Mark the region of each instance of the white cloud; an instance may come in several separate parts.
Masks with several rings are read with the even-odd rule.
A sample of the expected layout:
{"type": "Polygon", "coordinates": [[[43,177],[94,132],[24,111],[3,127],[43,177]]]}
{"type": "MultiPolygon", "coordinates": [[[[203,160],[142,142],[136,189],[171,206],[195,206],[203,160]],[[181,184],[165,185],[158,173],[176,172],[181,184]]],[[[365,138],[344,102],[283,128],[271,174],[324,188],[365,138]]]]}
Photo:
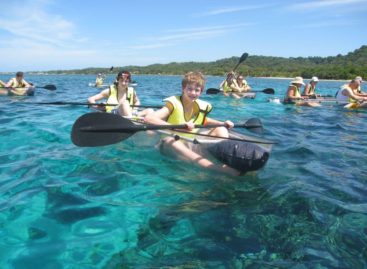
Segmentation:
{"type": "Polygon", "coordinates": [[[143,44],[139,45],[130,46],[130,48],[138,50],[143,49],[157,49],[176,45],[183,42],[188,42],[194,40],[198,40],[212,38],[226,35],[230,32],[234,31],[243,27],[255,25],[252,23],[240,23],[242,24],[225,25],[191,28],[171,29],[164,31],[167,33],[173,33],[159,36],[143,38],[143,44]]]}
{"type": "Polygon", "coordinates": [[[327,8],[332,7],[345,6],[352,5],[360,3],[367,3],[367,1],[365,0],[323,0],[321,1],[316,1],[308,2],[293,4],[289,6],[289,9],[296,10],[309,10],[321,8],[327,8]]]}
{"type": "Polygon", "coordinates": [[[200,16],[209,16],[218,15],[222,14],[239,12],[253,10],[254,10],[266,7],[264,6],[266,5],[246,5],[248,6],[232,7],[227,7],[215,9],[210,10],[205,12],[195,14],[193,15],[200,16]]]}
{"type": "Polygon", "coordinates": [[[341,26],[348,26],[353,25],[358,23],[354,21],[322,21],[320,22],[316,22],[300,25],[294,27],[296,28],[300,28],[304,29],[311,28],[328,27],[332,27],[336,26],[340,27],[341,26]]]}

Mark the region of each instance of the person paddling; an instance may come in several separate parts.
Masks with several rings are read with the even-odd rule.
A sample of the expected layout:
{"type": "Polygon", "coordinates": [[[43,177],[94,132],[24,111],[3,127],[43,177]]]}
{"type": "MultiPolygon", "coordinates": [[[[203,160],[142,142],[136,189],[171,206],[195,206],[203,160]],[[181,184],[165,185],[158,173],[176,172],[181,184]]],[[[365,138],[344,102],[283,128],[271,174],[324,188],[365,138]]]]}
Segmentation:
{"type": "Polygon", "coordinates": [[[228,72],[226,79],[220,84],[220,88],[222,89],[224,95],[227,96],[232,96],[238,99],[242,97],[240,95],[239,93],[240,91],[236,81],[234,72],[230,72],[229,74],[228,72]]]}
{"type": "Polygon", "coordinates": [[[247,82],[244,78],[243,75],[238,75],[236,79],[236,80],[240,93],[243,93],[251,91],[251,87],[249,86],[247,82]]]}
{"type": "Polygon", "coordinates": [[[150,109],[147,109],[139,112],[133,109],[132,105],[136,106],[140,105],[140,101],[133,87],[128,86],[131,81],[131,73],[126,70],[123,71],[119,72],[113,85],[110,85],[109,88],[103,90],[96,95],[89,97],[88,100],[89,103],[94,104],[99,100],[103,99],[107,99],[107,104],[119,104],[116,106],[106,106],[106,112],[111,113],[118,114],[122,116],[132,117],[133,115],[136,116],[143,117],[154,110],[150,109]]]}
{"type": "Polygon", "coordinates": [[[295,77],[293,81],[291,81],[291,82],[286,93],[286,95],[284,99],[284,104],[293,104],[301,106],[310,106],[314,107],[316,106],[320,106],[320,104],[308,102],[303,101],[307,99],[307,98],[302,97],[300,93],[300,87],[305,85],[305,84],[302,77],[295,77]]]}
{"type": "Polygon", "coordinates": [[[315,77],[312,77],[310,82],[304,87],[304,90],[302,96],[308,97],[308,98],[312,97],[315,98],[319,96],[321,96],[320,95],[316,93],[316,86],[318,82],[319,81],[317,77],[313,76],[315,77]]]}
{"type": "Polygon", "coordinates": [[[98,74],[95,81],[95,87],[98,87],[102,85],[104,81],[104,78],[101,73],[98,73],[98,74]]]}
{"type": "Polygon", "coordinates": [[[33,86],[31,84],[27,82],[24,78],[24,73],[22,72],[17,72],[15,77],[10,79],[5,85],[4,87],[9,88],[9,89],[5,90],[8,92],[6,93],[4,92],[5,94],[10,95],[27,95],[30,91],[29,87],[30,88],[33,86]]]}
{"type": "MultiPolygon", "coordinates": [[[[186,130],[194,134],[199,132],[199,130],[195,129],[195,125],[218,124],[223,123],[221,122],[207,117],[212,110],[212,105],[205,101],[199,99],[205,86],[205,78],[201,72],[189,72],[184,75],[182,82],[182,90],[181,95],[169,97],[165,99],[166,103],[162,108],[146,116],[144,121],[149,124],[154,124],[158,125],[163,124],[182,124],[186,125],[186,130]]],[[[177,140],[173,137],[170,136],[163,139],[160,146],[165,147],[167,146],[173,149],[174,153],[185,159],[192,161],[203,167],[233,175],[240,175],[239,171],[224,164],[216,164],[202,155],[195,152],[181,140],[177,140]]],[[[221,137],[229,137],[228,128],[231,128],[235,125],[230,121],[225,121],[224,123],[226,127],[218,127],[210,130],[208,134],[221,137]]]]}
{"type": "Polygon", "coordinates": [[[349,103],[351,106],[353,103],[353,108],[367,107],[367,95],[359,94],[357,93],[360,86],[360,80],[356,79],[354,79],[350,81],[350,83],[343,85],[339,91],[337,92],[336,97],[337,101],[341,103],[349,103]]]}

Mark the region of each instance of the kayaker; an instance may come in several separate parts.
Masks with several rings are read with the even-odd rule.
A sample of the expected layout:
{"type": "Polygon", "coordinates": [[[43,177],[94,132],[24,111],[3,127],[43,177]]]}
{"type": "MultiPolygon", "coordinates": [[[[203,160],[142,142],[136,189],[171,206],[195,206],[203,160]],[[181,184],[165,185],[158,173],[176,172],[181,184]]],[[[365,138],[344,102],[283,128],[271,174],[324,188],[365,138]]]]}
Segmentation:
{"type": "Polygon", "coordinates": [[[361,95],[357,93],[358,89],[360,85],[360,80],[356,79],[354,79],[350,81],[350,83],[343,85],[336,95],[336,98],[338,102],[343,103],[358,104],[358,107],[367,107],[367,95],[361,95]]]}
{"type": "Polygon", "coordinates": [[[312,107],[319,106],[321,105],[317,103],[305,102],[306,98],[301,96],[300,91],[300,87],[305,85],[302,77],[295,77],[293,81],[291,81],[285,96],[283,103],[286,104],[293,104],[301,106],[310,106],[312,107]]]}
{"type": "MultiPolygon", "coordinates": [[[[182,81],[182,92],[180,96],[172,96],[164,100],[167,102],[164,107],[146,116],[144,121],[149,124],[163,125],[174,124],[183,124],[186,126],[186,130],[196,134],[199,129],[195,129],[195,125],[216,124],[221,124],[222,122],[206,117],[212,110],[211,104],[205,101],[200,100],[199,98],[205,86],[205,79],[202,73],[198,72],[187,72],[182,81]]],[[[224,164],[220,165],[213,162],[201,155],[195,152],[191,148],[192,144],[186,144],[181,140],[170,136],[163,139],[161,146],[168,146],[173,149],[174,153],[185,159],[195,162],[201,166],[212,170],[224,172],[231,175],[240,175],[239,171],[224,164]]],[[[207,134],[222,137],[229,137],[228,128],[231,128],[235,125],[230,121],[225,121],[224,123],[226,127],[218,127],[210,130],[207,134]]]]}
{"type": "Polygon", "coordinates": [[[26,95],[27,92],[29,87],[32,87],[32,85],[25,80],[24,77],[24,73],[19,71],[20,72],[17,72],[15,77],[9,80],[4,86],[10,89],[7,89],[8,93],[8,95],[26,95]]]}
{"type": "Polygon", "coordinates": [[[249,92],[251,89],[251,87],[249,86],[247,82],[242,75],[238,75],[236,80],[238,87],[238,88],[241,93],[245,92],[249,92]]]}
{"type": "Polygon", "coordinates": [[[222,90],[224,95],[227,96],[232,96],[238,99],[239,98],[241,98],[242,97],[238,94],[240,91],[236,81],[234,72],[229,72],[231,73],[228,73],[226,78],[220,85],[221,90],[222,90]]]}
{"type": "Polygon", "coordinates": [[[106,89],[102,90],[99,94],[92,96],[88,98],[88,102],[92,104],[96,103],[96,101],[103,99],[107,99],[107,104],[118,104],[118,106],[106,106],[106,112],[111,113],[118,114],[129,117],[134,116],[144,117],[149,113],[153,111],[152,109],[147,109],[138,112],[137,110],[133,109],[132,105],[136,106],[140,106],[140,101],[133,87],[128,86],[131,81],[131,73],[125,70],[120,72],[119,72],[116,78],[116,81],[106,89]]]}
{"type": "Polygon", "coordinates": [[[104,78],[101,73],[98,73],[97,78],[96,76],[95,87],[98,87],[102,85],[104,81],[104,78]]]}
{"type": "Polygon", "coordinates": [[[319,80],[318,79],[316,76],[313,76],[311,79],[311,81],[305,85],[304,90],[302,96],[309,97],[309,98],[311,97],[315,98],[320,96],[320,95],[316,93],[316,86],[319,80]]]}

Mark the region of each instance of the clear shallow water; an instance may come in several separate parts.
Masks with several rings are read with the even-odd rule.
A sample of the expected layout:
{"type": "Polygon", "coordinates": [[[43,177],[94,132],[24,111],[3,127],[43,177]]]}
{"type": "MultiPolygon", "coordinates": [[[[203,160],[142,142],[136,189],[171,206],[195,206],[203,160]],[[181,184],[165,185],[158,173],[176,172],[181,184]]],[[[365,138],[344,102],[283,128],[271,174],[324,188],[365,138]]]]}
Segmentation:
{"type": "MultiPolygon", "coordinates": [[[[93,76],[29,76],[28,80],[40,85],[55,84],[59,88],[54,93],[40,88],[34,97],[0,97],[0,238],[0,268],[75,268],[76,264],[81,268],[156,268],[166,266],[184,268],[367,268],[367,178],[366,174],[367,154],[367,113],[363,111],[348,111],[332,106],[313,108],[285,106],[266,102],[268,95],[259,93],[255,100],[237,100],[216,96],[202,96],[215,106],[212,117],[240,122],[252,117],[260,117],[264,125],[266,138],[278,140],[266,167],[257,173],[237,179],[211,173],[164,156],[141,133],[122,143],[100,148],[78,148],[70,142],[71,126],[79,116],[90,111],[86,107],[60,106],[33,106],[22,102],[63,101],[84,101],[99,90],[86,86],[95,80],[93,76]]],[[[143,104],[160,104],[163,97],[179,93],[181,76],[134,76],[139,84],[137,90],[143,104]]],[[[289,81],[248,78],[255,91],[270,87],[276,89],[276,96],[282,97],[289,81]]],[[[343,82],[319,82],[321,94],[333,94],[343,82]]],[[[207,87],[217,87],[222,77],[208,77],[207,87]]],[[[0,76],[5,81],[8,77],[0,76]]]]}

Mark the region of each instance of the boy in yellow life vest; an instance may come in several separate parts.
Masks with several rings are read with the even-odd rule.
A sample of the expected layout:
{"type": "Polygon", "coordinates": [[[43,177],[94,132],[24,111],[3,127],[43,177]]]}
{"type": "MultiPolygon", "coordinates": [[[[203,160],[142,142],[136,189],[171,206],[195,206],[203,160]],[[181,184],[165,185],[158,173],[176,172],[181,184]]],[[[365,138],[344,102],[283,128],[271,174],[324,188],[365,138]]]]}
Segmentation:
{"type": "Polygon", "coordinates": [[[140,106],[140,101],[133,87],[129,87],[129,83],[131,82],[131,73],[125,70],[118,73],[115,83],[108,88],[103,90],[96,95],[89,97],[88,100],[89,103],[94,104],[99,100],[103,99],[107,99],[107,104],[117,104],[114,106],[106,106],[106,112],[111,113],[118,114],[122,116],[130,117],[135,116],[143,117],[154,110],[150,109],[146,109],[142,111],[133,110],[133,106],[140,106]]]}
{"type": "MultiPolygon", "coordinates": [[[[222,122],[206,117],[211,112],[212,108],[210,103],[198,99],[202,93],[205,86],[205,79],[201,72],[187,72],[182,81],[182,92],[180,96],[172,96],[164,100],[167,102],[164,107],[146,116],[144,121],[149,124],[165,125],[174,124],[185,124],[187,131],[195,133],[199,130],[195,129],[195,125],[216,124],[221,124],[222,122]]],[[[162,140],[163,145],[167,145],[170,146],[174,153],[180,157],[196,163],[201,166],[207,168],[217,171],[224,172],[231,175],[240,175],[239,171],[223,164],[216,164],[203,156],[195,152],[186,144],[182,140],[177,140],[173,137],[167,137],[162,140]]],[[[230,121],[225,121],[224,123],[227,127],[218,127],[210,130],[208,134],[221,137],[229,137],[228,128],[231,128],[235,125],[230,121]]]]}

